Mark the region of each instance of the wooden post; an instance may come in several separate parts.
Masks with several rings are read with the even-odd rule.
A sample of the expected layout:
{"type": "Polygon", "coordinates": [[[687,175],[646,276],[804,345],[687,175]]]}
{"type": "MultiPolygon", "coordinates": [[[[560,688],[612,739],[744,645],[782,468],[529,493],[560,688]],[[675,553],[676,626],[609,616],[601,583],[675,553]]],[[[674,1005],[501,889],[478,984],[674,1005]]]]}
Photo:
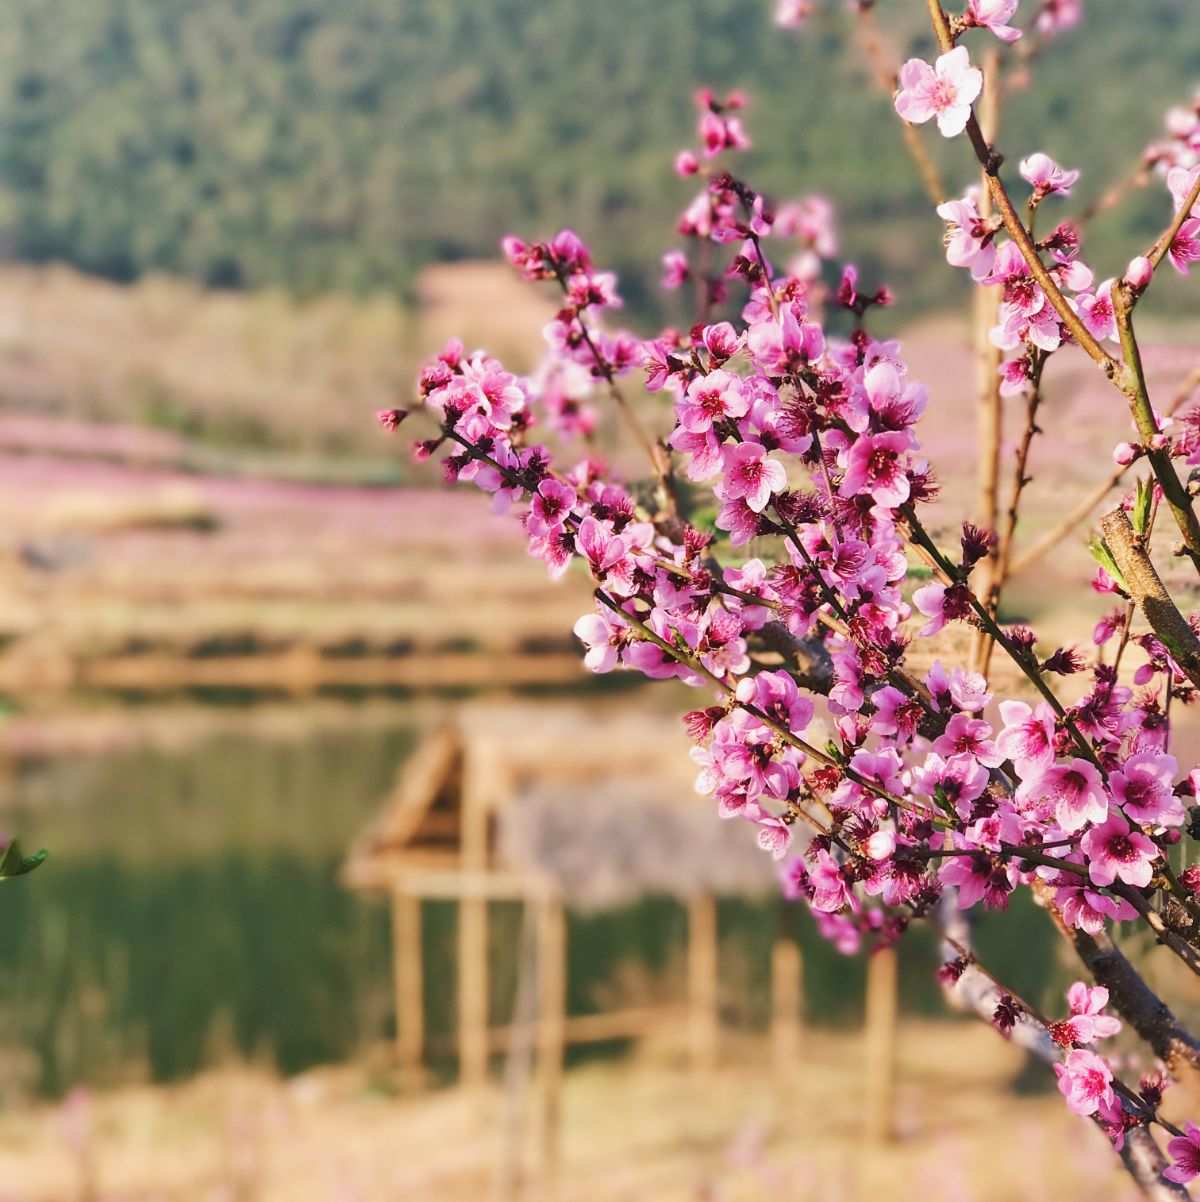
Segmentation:
{"type": "Polygon", "coordinates": [[[462,898],[458,904],[458,1035],[460,1082],[468,1086],[480,1086],[486,1081],[488,1064],[488,1020],[487,903],[486,898],[462,898]]]}
{"type": "Polygon", "coordinates": [[[688,899],[688,992],[689,1030],[693,1068],[703,1072],[711,1071],[716,1065],[718,1018],[718,941],[716,900],[712,895],[702,894],[688,899]]]}
{"type": "Polygon", "coordinates": [[[867,1060],[865,1068],[867,1137],[869,1141],[877,1144],[889,1141],[893,1133],[896,1030],[897,1018],[897,956],[894,948],[884,948],[870,955],[867,968],[865,1049],[867,1060]]]}
{"type": "Polygon", "coordinates": [[[392,894],[393,963],[396,1022],[396,1047],[398,1062],[402,1072],[415,1078],[420,1076],[424,1049],[423,963],[422,956],[421,899],[396,886],[392,894]]]}
{"type": "Polygon", "coordinates": [[[781,934],[772,944],[771,967],[771,994],[772,1004],[771,1037],[776,1068],[786,1075],[793,1071],[799,1059],[803,1005],[803,963],[798,943],[781,934]]]}
{"type": "Polygon", "coordinates": [[[558,1169],[561,1147],[561,1099],[566,1037],[566,920],[563,904],[557,896],[536,901],[537,916],[538,1013],[537,1024],[538,1072],[538,1169],[546,1176],[553,1176],[558,1169]]]}

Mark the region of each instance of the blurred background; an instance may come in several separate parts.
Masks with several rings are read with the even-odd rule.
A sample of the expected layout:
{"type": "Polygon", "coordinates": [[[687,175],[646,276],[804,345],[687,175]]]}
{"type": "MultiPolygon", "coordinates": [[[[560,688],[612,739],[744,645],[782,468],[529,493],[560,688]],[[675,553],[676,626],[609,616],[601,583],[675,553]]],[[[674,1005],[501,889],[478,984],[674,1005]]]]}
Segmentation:
{"type": "MultiPolygon", "coordinates": [[[[840,4],[797,34],[774,28],[767,0],[399,0],[6,0],[0,27],[0,829],[52,854],[37,874],[4,886],[0,964],[0,1199],[352,1200],[550,1196],[585,1199],[942,1198],[965,1202],[1124,1197],[1100,1138],[1068,1116],[1042,1076],[989,1031],[944,1012],[929,939],[907,939],[899,961],[900,1052],[894,1084],[879,1083],[862,1036],[866,970],[779,906],[753,868],[722,877],[722,854],[746,833],[719,826],[682,776],[651,788],[680,843],[632,850],[610,827],[564,834],[562,816],[580,797],[571,753],[632,710],[669,731],[688,697],[585,676],[569,629],[588,604],[585,580],[549,587],[511,526],[470,491],[449,492],[376,429],[375,409],[408,402],[418,362],[456,332],[522,371],[535,367],[553,300],[496,263],[498,238],[574,227],[621,276],[628,325],[644,334],[689,316],[658,284],[658,260],[693,189],[670,171],[674,151],[694,142],[693,89],[744,87],[753,144],[742,174],[780,199],[820,192],[837,202],[843,256],[898,297],[877,328],[899,334],[932,399],[926,446],[944,481],[946,526],[972,506],[975,405],[963,286],[840,4]],[[435,888],[416,908],[392,897],[375,861],[410,850],[440,867],[464,847],[479,802],[483,855],[571,881],[597,870],[562,918],[564,1026],[549,1033],[523,1018],[551,963],[531,956],[528,913],[497,885],[483,933],[483,1074],[462,1039],[465,905],[435,888]],[[548,733],[568,767],[550,782],[513,767],[513,730],[548,733]],[[547,1082],[534,1051],[565,1044],[566,1077],[547,1082]],[[868,1133],[869,1091],[885,1089],[887,1122],[868,1133]]],[[[1000,140],[1013,160],[1038,148],[1085,172],[1064,218],[1125,177],[1200,81],[1200,32],[1194,0],[1087,0],[1087,22],[1036,60],[1036,83],[1013,89],[1000,140]]],[[[1128,421],[1080,355],[1055,358],[1023,527],[1030,542],[1106,476],[1128,421]]],[[[1049,637],[1085,642],[1104,599],[1089,599],[1081,532],[1011,585],[1010,610],[1049,637]]],[[[985,959],[1033,1001],[1055,1010],[1071,972],[1044,917],[978,932],[985,959]]],[[[1145,323],[1152,388],[1167,398],[1197,363],[1196,296],[1173,278],[1160,284],[1145,323]]],[[[1157,180],[1090,225],[1087,257],[1111,275],[1164,227],[1167,193],[1157,180]]],[[[920,4],[889,0],[877,9],[896,59],[933,50],[920,4]]],[[[929,138],[952,189],[972,180],[964,146],[929,138]]],[[[615,807],[639,790],[611,764],[588,796],[615,807]]],[[[597,444],[622,459],[604,407],[597,444]]]]}

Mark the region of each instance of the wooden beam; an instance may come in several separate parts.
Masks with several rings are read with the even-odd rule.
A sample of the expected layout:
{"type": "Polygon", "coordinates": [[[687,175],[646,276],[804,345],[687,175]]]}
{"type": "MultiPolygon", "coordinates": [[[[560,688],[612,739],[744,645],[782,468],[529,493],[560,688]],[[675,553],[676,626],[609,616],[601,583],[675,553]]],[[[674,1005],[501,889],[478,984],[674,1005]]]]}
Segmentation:
{"type": "Polygon", "coordinates": [[[880,1144],[890,1140],[893,1134],[897,1009],[897,955],[894,948],[884,948],[871,954],[867,963],[865,1064],[867,1138],[871,1143],[880,1144]]]}
{"type": "Polygon", "coordinates": [[[712,1071],[716,1064],[718,1024],[718,951],[717,906],[714,896],[704,894],[688,900],[688,986],[689,1032],[693,1067],[702,1072],[712,1071]]]}
{"type": "Polygon", "coordinates": [[[798,1063],[800,1050],[803,1007],[803,963],[800,948],[793,939],[781,934],[772,945],[771,964],[771,1038],[775,1067],[783,1076],[791,1075],[798,1063]]]}
{"type": "Polygon", "coordinates": [[[538,961],[538,1015],[537,1028],[539,1120],[538,1125],[539,1168],[547,1177],[557,1173],[561,1150],[561,1100],[566,1032],[567,977],[566,972],[566,916],[560,900],[552,899],[537,903],[538,961]]]}
{"type": "Polygon", "coordinates": [[[425,1038],[424,1021],[421,902],[418,897],[397,892],[392,897],[393,960],[396,1021],[396,1049],[399,1066],[404,1073],[417,1077],[421,1074],[425,1038]]]}
{"type": "Polygon", "coordinates": [[[473,897],[460,900],[458,908],[458,962],[457,966],[459,1075],[461,1084],[476,1088],[486,1082],[488,1063],[488,1014],[489,990],[487,954],[488,915],[486,899],[473,897]]]}

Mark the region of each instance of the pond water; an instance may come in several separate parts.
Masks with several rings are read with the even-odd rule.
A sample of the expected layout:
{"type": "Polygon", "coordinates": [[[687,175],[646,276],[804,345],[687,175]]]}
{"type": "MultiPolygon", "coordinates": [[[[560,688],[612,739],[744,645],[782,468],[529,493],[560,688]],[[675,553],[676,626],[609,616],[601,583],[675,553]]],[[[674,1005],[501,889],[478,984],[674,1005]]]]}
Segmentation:
{"type": "MultiPolygon", "coordinates": [[[[173,716],[139,707],[89,714],[80,737],[49,739],[9,760],[0,827],[19,834],[29,849],[47,845],[52,857],[33,876],[3,884],[4,919],[0,929],[0,1099],[30,1092],[58,1094],[75,1083],[178,1079],[225,1057],[256,1058],[287,1072],[362,1054],[392,1035],[389,923],[385,904],[343,889],[337,873],[349,841],[390,789],[398,769],[438,707],[416,702],[312,707],[301,704],[173,716]],[[96,722],[119,738],[93,737],[96,722]]],[[[649,899],[622,911],[570,917],[570,1010],[579,1012],[679,995],[684,913],[668,899],[649,899]]],[[[767,967],[780,906],[729,901],[721,903],[723,1002],[728,1021],[749,1025],[765,1019],[767,967]]],[[[424,909],[427,1025],[436,1063],[449,1069],[453,1014],[454,906],[427,903],[424,909]]],[[[863,965],[833,953],[802,918],[808,1011],[817,1022],[853,1023],[859,1018],[863,965]]],[[[1032,989],[1054,978],[1055,944],[1043,918],[1031,912],[1019,938],[987,951],[1016,986],[1032,989]]],[[[493,1015],[502,1020],[511,1005],[514,944],[519,920],[514,907],[493,907],[493,1015]]],[[[902,979],[905,1006],[928,1011],[939,1008],[931,943],[918,935],[905,946],[902,979]]]]}

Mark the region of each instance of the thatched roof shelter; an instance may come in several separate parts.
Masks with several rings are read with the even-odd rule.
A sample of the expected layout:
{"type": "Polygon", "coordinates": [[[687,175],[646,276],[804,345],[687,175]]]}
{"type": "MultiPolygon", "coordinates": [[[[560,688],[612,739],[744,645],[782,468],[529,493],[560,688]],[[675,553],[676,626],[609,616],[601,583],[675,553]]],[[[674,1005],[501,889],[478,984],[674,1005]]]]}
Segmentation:
{"type": "MultiPolygon", "coordinates": [[[[457,902],[457,1038],[461,1080],[477,1084],[486,1078],[490,1055],[520,1037],[520,1023],[501,1029],[490,1024],[488,902],[494,900],[521,900],[535,932],[535,954],[515,946],[519,974],[536,978],[539,1087],[547,1132],[556,1127],[557,1084],[566,1044],[639,1036],[664,1024],[686,1022],[695,1064],[713,1064],[719,1025],[717,895],[775,893],[775,867],[744,823],[721,823],[712,801],[696,794],[687,738],[677,717],[625,706],[585,707],[555,703],[467,704],[431,733],[402,767],[394,791],[351,848],[343,874],[350,887],[390,892],[392,901],[398,1056],[403,1065],[418,1072],[425,1054],[421,902],[430,898],[457,902]],[[566,1014],[566,907],[611,907],[651,893],[674,895],[687,907],[687,1009],[677,1005],[573,1015],[566,1014]]],[[[781,1031],[794,1031],[797,1015],[798,949],[780,940],[771,963],[781,1031]]]]}
{"type": "Polygon", "coordinates": [[[684,899],[701,894],[767,893],[777,886],[772,860],[756,847],[752,832],[742,823],[721,823],[710,800],[695,794],[688,742],[677,717],[563,705],[516,703],[509,705],[465,705],[425,740],[402,770],[395,791],[376,819],[353,845],[346,867],[347,882],[362,888],[388,888],[400,872],[473,869],[536,880],[574,906],[594,908],[618,905],[655,892],[684,899]],[[472,824],[482,832],[482,846],[471,847],[472,824]]]}

